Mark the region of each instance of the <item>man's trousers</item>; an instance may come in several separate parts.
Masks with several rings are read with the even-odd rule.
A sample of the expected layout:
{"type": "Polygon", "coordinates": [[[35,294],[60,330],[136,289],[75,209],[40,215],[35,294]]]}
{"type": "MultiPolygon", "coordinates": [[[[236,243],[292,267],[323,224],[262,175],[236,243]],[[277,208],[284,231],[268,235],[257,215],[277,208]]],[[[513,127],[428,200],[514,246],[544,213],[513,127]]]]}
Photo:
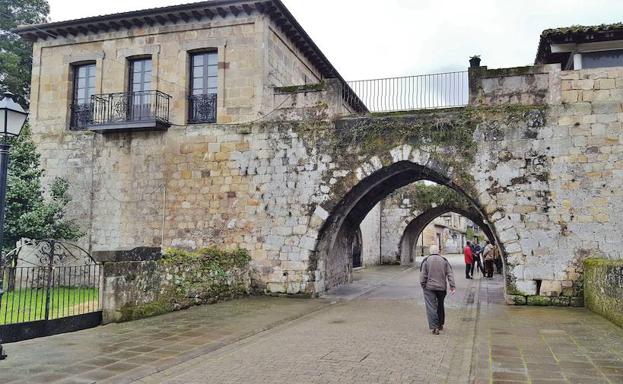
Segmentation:
{"type": "Polygon", "coordinates": [[[444,325],[445,317],[444,300],[446,296],[446,291],[423,289],[428,323],[431,330],[439,327],[444,325]]]}

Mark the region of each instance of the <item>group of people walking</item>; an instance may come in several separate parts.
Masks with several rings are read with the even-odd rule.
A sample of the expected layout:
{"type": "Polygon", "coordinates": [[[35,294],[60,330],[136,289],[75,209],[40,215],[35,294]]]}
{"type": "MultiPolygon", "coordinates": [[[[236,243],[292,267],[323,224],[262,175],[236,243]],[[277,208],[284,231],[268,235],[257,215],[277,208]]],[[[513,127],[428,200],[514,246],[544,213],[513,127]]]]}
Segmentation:
{"type": "Polygon", "coordinates": [[[475,267],[481,272],[483,277],[492,278],[494,271],[494,266],[497,273],[501,273],[502,269],[502,262],[498,248],[487,240],[484,246],[468,241],[467,241],[463,251],[466,268],[465,269],[465,275],[467,279],[473,279],[475,267]]]}

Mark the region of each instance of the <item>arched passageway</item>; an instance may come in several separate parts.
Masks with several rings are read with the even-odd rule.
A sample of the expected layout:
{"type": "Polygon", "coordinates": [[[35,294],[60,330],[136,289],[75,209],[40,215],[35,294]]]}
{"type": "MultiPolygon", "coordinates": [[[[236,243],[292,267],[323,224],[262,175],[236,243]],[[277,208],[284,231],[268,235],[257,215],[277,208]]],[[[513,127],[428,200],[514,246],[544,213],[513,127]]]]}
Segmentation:
{"type": "MultiPolygon", "coordinates": [[[[382,168],[366,177],[353,187],[340,201],[325,222],[320,232],[315,254],[310,263],[310,269],[322,275],[325,290],[351,281],[352,275],[353,256],[352,252],[360,224],[367,214],[375,205],[397,189],[409,184],[422,180],[428,180],[453,189],[466,198],[473,206],[474,212],[478,212],[482,229],[487,228],[492,238],[496,237],[493,228],[485,216],[482,209],[476,205],[475,200],[471,197],[459,186],[453,183],[450,178],[433,169],[443,169],[443,167],[426,167],[410,161],[400,161],[382,168]]],[[[437,216],[432,215],[428,222],[437,216]]]]}
{"type": "Polygon", "coordinates": [[[490,242],[494,242],[495,238],[494,234],[481,215],[476,209],[466,209],[462,207],[449,205],[435,207],[424,212],[411,221],[407,226],[404,231],[400,241],[399,248],[401,260],[415,260],[415,254],[416,242],[426,227],[438,217],[450,212],[456,213],[465,217],[481,228],[487,238],[490,242]]]}

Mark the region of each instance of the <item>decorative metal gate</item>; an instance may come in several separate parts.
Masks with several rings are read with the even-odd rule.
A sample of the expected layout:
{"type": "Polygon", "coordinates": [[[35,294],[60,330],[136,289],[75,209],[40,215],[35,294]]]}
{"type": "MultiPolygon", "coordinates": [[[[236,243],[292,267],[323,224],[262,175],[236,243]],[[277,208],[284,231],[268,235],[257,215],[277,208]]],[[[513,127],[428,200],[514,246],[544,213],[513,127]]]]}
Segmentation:
{"type": "Polygon", "coordinates": [[[8,253],[5,257],[6,265],[0,269],[3,278],[2,291],[0,295],[0,339],[4,342],[12,342],[94,327],[101,324],[102,316],[100,304],[101,284],[101,266],[90,255],[87,251],[76,245],[54,240],[45,240],[25,244],[8,253]]]}

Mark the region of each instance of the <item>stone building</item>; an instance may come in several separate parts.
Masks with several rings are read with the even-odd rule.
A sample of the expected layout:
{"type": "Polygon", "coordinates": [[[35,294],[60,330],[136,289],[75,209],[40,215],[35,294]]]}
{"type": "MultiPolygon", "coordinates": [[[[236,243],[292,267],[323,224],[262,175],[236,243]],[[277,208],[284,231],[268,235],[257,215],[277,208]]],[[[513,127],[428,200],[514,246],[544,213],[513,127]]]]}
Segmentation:
{"type": "MultiPolygon", "coordinates": [[[[316,294],[351,280],[354,256],[362,251],[361,223],[377,204],[401,187],[425,179],[449,187],[470,203],[462,213],[499,244],[505,262],[506,294],[509,302],[566,305],[581,305],[583,259],[594,256],[623,258],[623,201],[621,176],[623,172],[623,67],[568,70],[559,63],[493,70],[480,65],[469,69],[469,106],[394,114],[365,114],[368,110],[279,0],[261,1],[219,0],[20,28],[21,36],[34,42],[31,118],[33,133],[48,177],[63,176],[69,180],[75,203],[71,210],[88,234],[84,241],[91,251],[147,246],[196,248],[214,244],[229,248],[242,247],[251,251],[257,286],[271,292],[316,294]]],[[[427,209],[405,229],[400,250],[412,250],[423,225],[454,207],[443,206],[427,209]]]]}
{"type": "Polygon", "coordinates": [[[623,35],[621,24],[616,25],[580,26],[546,30],[542,33],[535,62],[537,64],[550,64],[555,63],[560,64],[562,69],[569,70],[574,70],[596,68],[618,67],[623,66],[623,35]]]}
{"type": "Polygon", "coordinates": [[[438,246],[443,254],[452,254],[461,253],[466,241],[468,223],[466,218],[458,214],[450,212],[436,218],[424,231],[421,236],[420,243],[424,242],[424,247],[434,245],[438,246]]]}
{"type": "MultiPolygon", "coordinates": [[[[20,28],[21,37],[33,41],[33,70],[30,121],[48,178],[62,176],[70,179],[75,196],[93,196],[76,200],[75,210],[88,231],[88,247],[93,251],[148,245],[200,247],[212,243],[223,229],[245,228],[246,219],[227,211],[227,206],[234,203],[237,193],[246,188],[241,171],[207,167],[191,169],[192,161],[226,160],[230,153],[240,153],[260,143],[240,140],[232,123],[246,124],[265,119],[279,106],[282,110],[297,103],[297,97],[278,87],[293,85],[317,84],[307,90],[326,102],[326,93],[316,85],[330,77],[339,88],[349,89],[341,77],[280,1],[217,1],[153,9],[20,28]],[[156,161],[163,151],[178,147],[178,153],[165,164],[156,161]],[[195,197],[188,196],[189,187],[177,182],[167,185],[173,179],[192,181],[195,197]],[[203,129],[221,127],[209,137],[196,138],[203,129]],[[215,214],[222,218],[216,227],[207,224],[215,214]],[[174,210],[165,214],[165,205],[174,210]],[[197,160],[197,150],[204,154],[197,160]],[[199,195],[214,197],[199,199],[199,195]],[[222,193],[226,198],[215,198],[222,193]]],[[[331,103],[333,114],[345,114],[365,108],[353,97],[348,104],[339,96],[331,103]]],[[[275,164],[265,148],[256,171],[260,174],[288,164],[275,164]]],[[[261,202],[247,201],[249,214],[261,202]]]]}

